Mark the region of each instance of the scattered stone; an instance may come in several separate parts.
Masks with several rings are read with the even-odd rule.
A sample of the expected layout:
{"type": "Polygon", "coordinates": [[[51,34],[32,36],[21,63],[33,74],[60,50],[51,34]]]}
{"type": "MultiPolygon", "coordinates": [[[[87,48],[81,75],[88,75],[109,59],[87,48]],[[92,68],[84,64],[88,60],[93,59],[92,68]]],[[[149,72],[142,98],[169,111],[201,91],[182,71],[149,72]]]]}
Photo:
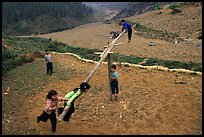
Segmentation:
{"type": "Polygon", "coordinates": [[[10,111],[10,113],[14,113],[14,111],[10,111]]]}
{"type": "Polygon", "coordinates": [[[6,91],[8,92],[9,90],[9,86],[6,91]]]}
{"type": "Polygon", "coordinates": [[[175,82],[175,84],[185,84],[187,83],[180,81],[182,82],[175,82]]]}
{"type": "Polygon", "coordinates": [[[6,119],[6,122],[9,123],[10,121],[6,119]]]}
{"type": "Polygon", "coordinates": [[[155,46],[155,43],[151,42],[150,41],[149,46],[155,46]]]}
{"type": "Polygon", "coordinates": [[[91,118],[86,116],[82,118],[81,121],[89,121],[90,119],[91,118]]]}
{"type": "Polygon", "coordinates": [[[120,114],[119,118],[121,119],[123,116],[120,114]]]}

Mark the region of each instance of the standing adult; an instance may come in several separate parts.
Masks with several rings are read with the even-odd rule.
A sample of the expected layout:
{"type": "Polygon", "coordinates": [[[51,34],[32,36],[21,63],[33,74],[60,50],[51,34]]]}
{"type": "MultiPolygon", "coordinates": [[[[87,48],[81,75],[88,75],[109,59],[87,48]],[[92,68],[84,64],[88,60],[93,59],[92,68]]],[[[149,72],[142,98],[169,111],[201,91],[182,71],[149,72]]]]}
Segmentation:
{"type": "Polygon", "coordinates": [[[126,22],[125,20],[121,20],[120,23],[120,25],[124,26],[122,28],[122,32],[125,28],[126,32],[128,32],[128,43],[130,43],[132,35],[132,29],[131,25],[126,22]]]}

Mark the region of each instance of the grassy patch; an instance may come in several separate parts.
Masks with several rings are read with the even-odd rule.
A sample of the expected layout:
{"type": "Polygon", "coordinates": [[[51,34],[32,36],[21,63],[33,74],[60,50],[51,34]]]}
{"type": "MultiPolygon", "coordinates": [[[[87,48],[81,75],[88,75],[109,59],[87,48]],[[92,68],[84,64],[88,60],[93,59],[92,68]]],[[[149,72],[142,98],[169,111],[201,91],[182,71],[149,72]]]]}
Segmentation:
{"type": "MultiPolygon", "coordinates": [[[[100,59],[98,55],[94,54],[94,52],[101,52],[100,50],[96,49],[90,49],[78,47],[67,45],[63,43],[42,38],[19,38],[5,37],[4,39],[4,43],[2,44],[6,44],[13,45],[11,46],[17,48],[20,50],[10,49],[10,50],[2,48],[3,54],[3,61],[2,65],[3,69],[2,74],[6,71],[11,70],[10,69],[23,64],[27,62],[32,62],[33,60],[31,56],[31,58],[25,57],[27,56],[21,56],[27,53],[36,53],[40,52],[44,53],[44,50],[47,49],[50,51],[60,52],[63,53],[68,52],[76,54],[83,58],[92,60],[97,61],[100,59]]],[[[169,61],[161,60],[154,58],[150,58],[142,65],[146,65],[150,66],[155,65],[167,67],[171,69],[176,69],[181,68],[195,71],[199,71],[202,72],[202,63],[189,62],[169,61]]],[[[112,58],[114,62],[125,62],[134,64],[138,64],[144,60],[144,58],[134,56],[130,55],[114,54],[113,53],[112,58]]],[[[63,77],[62,75],[62,79],[64,79],[63,77]]],[[[107,61],[107,59],[104,60],[107,61]]]]}
{"type": "Polygon", "coordinates": [[[164,61],[166,60],[161,60],[153,58],[150,58],[146,61],[147,62],[142,65],[147,66],[151,66],[155,65],[162,66],[166,67],[170,69],[180,69],[180,68],[194,71],[198,71],[202,72],[202,63],[188,62],[184,63],[186,62],[174,61],[170,60],[164,61]]]}
{"type": "Polygon", "coordinates": [[[46,69],[44,60],[36,60],[31,63],[29,63],[22,65],[19,67],[15,68],[8,72],[8,75],[7,75],[3,78],[6,79],[12,83],[14,83],[10,86],[11,90],[11,91],[16,89],[25,93],[32,93],[36,91],[39,91],[47,84],[51,82],[57,82],[69,79],[72,76],[77,72],[73,69],[67,68],[65,69],[60,63],[56,62],[55,63],[53,67],[54,68],[54,72],[53,75],[47,75],[46,73],[46,69]]]}
{"type": "Polygon", "coordinates": [[[144,59],[144,58],[132,56],[133,55],[127,55],[113,54],[112,59],[117,62],[127,62],[128,63],[137,64],[143,61],[144,59]]]}
{"type": "MultiPolygon", "coordinates": [[[[171,42],[175,42],[175,38],[176,39],[181,42],[182,41],[184,41],[178,34],[165,31],[161,30],[157,30],[157,29],[150,28],[139,23],[137,23],[134,28],[136,30],[137,30],[139,36],[141,36],[154,39],[159,39],[171,42]]],[[[131,22],[129,23],[133,25],[132,26],[136,23],[131,22]]]]}

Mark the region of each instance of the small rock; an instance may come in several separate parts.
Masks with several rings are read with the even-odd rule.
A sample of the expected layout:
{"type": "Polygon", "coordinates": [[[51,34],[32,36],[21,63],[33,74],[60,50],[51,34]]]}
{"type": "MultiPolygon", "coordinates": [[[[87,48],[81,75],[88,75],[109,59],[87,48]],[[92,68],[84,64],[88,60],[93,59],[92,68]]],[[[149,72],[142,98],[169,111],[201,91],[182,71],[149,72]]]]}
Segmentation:
{"type": "Polygon", "coordinates": [[[86,121],[90,120],[90,118],[85,116],[85,117],[82,118],[81,121],[86,121]]]}
{"type": "Polygon", "coordinates": [[[8,92],[9,90],[9,86],[6,91],[8,92]]]}
{"type": "Polygon", "coordinates": [[[175,82],[175,84],[185,84],[187,83],[180,81],[182,82],[175,82]]]}
{"type": "Polygon", "coordinates": [[[119,118],[122,118],[122,115],[120,115],[119,118]]]}
{"type": "Polygon", "coordinates": [[[155,46],[155,45],[152,41],[151,43],[150,41],[149,46],[155,46]]]}

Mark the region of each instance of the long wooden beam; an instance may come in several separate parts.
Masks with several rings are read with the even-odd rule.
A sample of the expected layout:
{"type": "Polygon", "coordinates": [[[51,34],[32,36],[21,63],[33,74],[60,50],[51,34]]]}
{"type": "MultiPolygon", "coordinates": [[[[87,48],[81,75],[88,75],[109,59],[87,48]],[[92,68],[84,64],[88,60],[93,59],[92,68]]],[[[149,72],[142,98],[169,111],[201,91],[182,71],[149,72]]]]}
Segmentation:
{"type": "Polygon", "coordinates": [[[121,39],[121,36],[125,33],[125,29],[118,37],[113,40],[103,52],[101,55],[101,59],[99,61],[95,66],[93,70],[91,72],[87,77],[84,82],[89,82],[90,80],[93,76],[96,71],[97,70],[98,70],[101,64],[105,59],[110,51],[114,48],[115,44],[120,37],[121,39]]]}

